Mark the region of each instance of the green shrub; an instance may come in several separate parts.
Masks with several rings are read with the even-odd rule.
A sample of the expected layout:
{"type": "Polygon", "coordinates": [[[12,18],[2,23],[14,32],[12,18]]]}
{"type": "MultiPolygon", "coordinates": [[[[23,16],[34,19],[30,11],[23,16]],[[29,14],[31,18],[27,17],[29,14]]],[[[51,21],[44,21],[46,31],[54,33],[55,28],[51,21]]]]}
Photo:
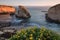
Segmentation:
{"type": "Polygon", "coordinates": [[[52,31],[45,28],[29,28],[27,29],[22,29],[15,34],[14,36],[9,39],[10,40],[60,40],[60,35],[59,35],[52,31]]]}

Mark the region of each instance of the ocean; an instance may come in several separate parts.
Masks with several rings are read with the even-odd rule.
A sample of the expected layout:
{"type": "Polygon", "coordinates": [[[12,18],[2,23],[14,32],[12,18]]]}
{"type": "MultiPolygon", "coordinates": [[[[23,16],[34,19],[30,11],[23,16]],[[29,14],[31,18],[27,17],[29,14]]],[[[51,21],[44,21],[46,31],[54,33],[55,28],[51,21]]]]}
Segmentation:
{"type": "Polygon", "coordinates": [[[51,6],[28,6],[26,7],[30,14],[31,14],[31,18],[29,19],[23,20],[23,21],[19,19],[20,20],[16,20],[13,16],[13,19],[14,23],[13,21],[12,26],[19,26],[19,27],[21,26],[28,27],[32,27],[30,26],[34,27],[32,26],[42,27],[42,26],[54,31],[59,32],[60,34],[60,24],[52,23],[47,22],[45,16],[47,15],[45,15],[50,7],[51,6]],[[15,21],[14,22],[14,20],[15,20],[15,21]],[[13,24],[14,24],[15,25],[13,25],[13,24]]]}

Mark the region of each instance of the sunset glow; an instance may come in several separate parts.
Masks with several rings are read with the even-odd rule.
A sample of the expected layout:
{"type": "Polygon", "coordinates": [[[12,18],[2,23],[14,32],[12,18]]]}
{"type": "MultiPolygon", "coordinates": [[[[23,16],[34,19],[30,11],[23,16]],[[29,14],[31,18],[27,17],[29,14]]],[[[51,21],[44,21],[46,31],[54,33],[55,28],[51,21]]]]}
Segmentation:
{"type": "Polygon", "coordinates": [[[0,5],[4,4],[5,5],[19,5],[32,6],[51,6],[57,4],[59,4],[60,2],[60,0],[0,0],[0,5]]]}

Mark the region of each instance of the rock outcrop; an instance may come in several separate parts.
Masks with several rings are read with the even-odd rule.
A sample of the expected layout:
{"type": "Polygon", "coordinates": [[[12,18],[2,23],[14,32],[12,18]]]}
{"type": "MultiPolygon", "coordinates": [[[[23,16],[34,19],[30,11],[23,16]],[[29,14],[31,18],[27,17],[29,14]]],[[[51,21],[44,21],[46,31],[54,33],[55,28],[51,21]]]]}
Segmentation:
{"type": "Polygon", "coordinates": [[[23,6],[19,6],[18,14],[16,14],[16,17],[19,18],[26,19],[31,17],[30,14],[27,9],[23,6]]]}
{"type": "Polygon", "coordinates": [[[3,27],[5,28],[1,28],[0,32],[0,40],[1,40],[1,38],[5,38],[4,39],[6,38],[7,39],[11,37],[12,35],[16,34],[16,30],[17,31],[15,28],[3,27]]]}
{"type": "Polygon", "coordinates": [[[58,4],[54,6],[49,9],[47,15],[46,14],[46,19],[51,22],[60,23],[60,4],[58,4]]]}
{"type": "Polygon", "coordinates": [[[0,6],[0,27],[3,27],[10,26],[11,22],[10,24],[12,18],[11,18],[10,14],[11,15],[15,13],[15,8],[13,6],[1,5],[0,6]]]}

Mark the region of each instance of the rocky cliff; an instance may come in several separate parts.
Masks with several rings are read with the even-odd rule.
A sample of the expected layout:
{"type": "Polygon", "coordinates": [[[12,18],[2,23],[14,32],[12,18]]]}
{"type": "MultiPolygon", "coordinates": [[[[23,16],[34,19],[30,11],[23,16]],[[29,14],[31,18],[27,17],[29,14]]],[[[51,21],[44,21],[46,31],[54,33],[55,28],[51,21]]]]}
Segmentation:
{"type": "Polygon", "coordinates": [[[46,18],[50,21],[58,23],[60,23],[60,4],[58,4],[56,5],[51,7],[48,11],[46,18]]]}
{"type": "Polygon", "coordinates": [[[2,27],[9,26],[12,18],[11,18],[10,14],[14,14],[15,12],[15,8],[13,6],[1,5],[0,6],[0,27],[2,27]]]}

